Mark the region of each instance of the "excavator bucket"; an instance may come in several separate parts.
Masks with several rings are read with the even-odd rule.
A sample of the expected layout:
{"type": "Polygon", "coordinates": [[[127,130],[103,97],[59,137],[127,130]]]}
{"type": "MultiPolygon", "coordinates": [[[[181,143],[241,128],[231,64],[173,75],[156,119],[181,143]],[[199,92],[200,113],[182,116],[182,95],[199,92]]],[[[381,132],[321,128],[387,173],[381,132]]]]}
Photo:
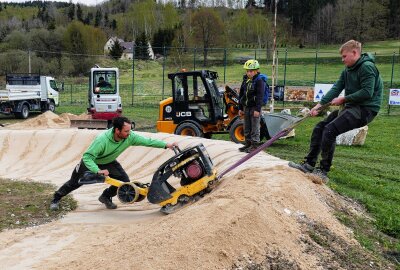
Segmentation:
{"type": "Polygon", "coordinates": [[[93,119],[80,119],[72,120],[71,118],[70,122],[71,122],[70,126],[71,128],[86,129],[107,129],[109,124],[107,120],[93,119]]]}

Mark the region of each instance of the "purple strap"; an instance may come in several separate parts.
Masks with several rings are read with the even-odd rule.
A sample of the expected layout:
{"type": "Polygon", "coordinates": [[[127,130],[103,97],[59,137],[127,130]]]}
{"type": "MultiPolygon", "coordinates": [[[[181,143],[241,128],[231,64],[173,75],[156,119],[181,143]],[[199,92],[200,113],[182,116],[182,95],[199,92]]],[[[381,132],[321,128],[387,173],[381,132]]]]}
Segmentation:
{"type": "Polygon", "coordinates": [[[282,137],[286,136],[288,134],[301,122],[305,120],[305,119],[309,117],[309,115],[307,115],[293,123],[292,125],[282,130],[276,134],[263,144],[261,145],[257,148],[240,159],[232,165],[220,173],[217,177],[219,181],[224,175],[237,167],[251,158],[271,145],[277,140],[282,137]]]}
{"type": "MultiPolygon", "coordinates": [[[[271,138],[263,144],[261,145],[257,148],[240,159],[232,165],[223,171],[217,176],[217,180],[220,180],[224,175],[242,164],[260,152],[268,147],[273,143],[280,138],[285,136],[290,133],[293,129],[303,121],[312,115],[309,114],[294,122],[293,124],[277,133],[271,138]]],[[[322,105],[318,110],[321,111],[330,106],[330,102],[326,104],[322,105]]]]}

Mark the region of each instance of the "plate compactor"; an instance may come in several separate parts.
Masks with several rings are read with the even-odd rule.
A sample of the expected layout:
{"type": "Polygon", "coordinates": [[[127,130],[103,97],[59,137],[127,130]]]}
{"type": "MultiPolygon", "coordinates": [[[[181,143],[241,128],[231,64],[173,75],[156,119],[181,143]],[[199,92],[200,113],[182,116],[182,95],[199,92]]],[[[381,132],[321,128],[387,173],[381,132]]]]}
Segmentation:
{"type": "Polygon", "coordinates": [[[150,184],[145,184],[138,182],[124,182],[110,177],[87,172],[79,181],[80,184],[104,183],[118,187],[117,196],[122,203],[130,204],[141,201],[147,197],[149,202],[155,204],[159,204],[161,207],[160,211],[166,214],[170,214],[185,205],[195,201],[212,190],[216,183],[216,170],[203,144],[198,145],[181,150],[177,147],[174,148],[175,155],[160,166],[154,174],[150,184]],[[172,175],[180,179],[180,187],[174,187],[167,181],[172,175]]]}

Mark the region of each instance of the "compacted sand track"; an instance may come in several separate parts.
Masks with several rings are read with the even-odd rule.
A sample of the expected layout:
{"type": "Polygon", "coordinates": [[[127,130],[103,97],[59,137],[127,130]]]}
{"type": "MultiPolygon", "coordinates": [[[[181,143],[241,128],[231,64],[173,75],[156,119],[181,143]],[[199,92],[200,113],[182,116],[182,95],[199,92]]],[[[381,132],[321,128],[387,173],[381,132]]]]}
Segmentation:
{"type": "MultiPolygon", "coordinates": [[[[329,251],[319,250],[306,232],[310,224],[318,224],[328,229],[333,236],[350,246],[357,246],[350,231],[335,219],[327,201],[335,196],[324,186],[315,184],[303,174],[288,167],[286,162],[262,152],[225,176],[222,183],[209,194],[197,202],[173,214],[166,216],[159,212],[159,207],[144,201],[129,205],[122,204],[117,201],[118,209],[108,210],[96,200],[106,184],[85,185],[72,193],[78,202],[78,208],[60,220],[33,228],[5,231],[0,234],[0,264],[2,269],[204,269],[228,269],[237,266],[260,262],[268,258],[286,269],[325,269],[326,261],[321,256],[330,257],[329,251]]],[[[26,125],[18,124],[0,130],[0,177],[13,179],[54,183],[57,187],[66,181],[86,148],[100,131],[69,129],[65,119],[46,113],[26,125]]],[[[118,158],[132,179],[149,183],[157,167],[173,155],[171,150],[137,147],[131,147],[118,158]]],[[[177,136],[168,134],[139,133],[143,135],[166,140],[170,142],[177,141],[182,149],[200,143],[205,145],[218,171],[223,170],[244,155],[237,150],[239,146],[231,142],[177,136]]],[[[176,184],[178,180],[173,178],[172,183],[176,184]]],[[[339,265],[334,260],[331,265],[339,265]]]]}

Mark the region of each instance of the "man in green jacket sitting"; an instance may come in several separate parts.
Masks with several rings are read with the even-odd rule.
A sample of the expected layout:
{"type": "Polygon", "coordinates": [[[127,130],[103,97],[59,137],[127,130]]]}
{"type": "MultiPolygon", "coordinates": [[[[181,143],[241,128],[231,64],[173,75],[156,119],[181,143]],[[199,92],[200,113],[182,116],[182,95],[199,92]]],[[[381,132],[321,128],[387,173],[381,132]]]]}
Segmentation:
{"type": "MultiPolygon", "coordinates": [[[[93,173],[111,177],[124,182],[129,182],[130,180],[127,174],[120,164],[116,159],[121,153],[129,147],[134,145],[161,148],[167,148],[172,149],[178,143],[167,143],[160,140],[143,137],[131,131],[131,121],[125,117],[117,117],[113,119],[113,128],[106,131],[98,135],[84,153],[81,160],[72,172],[71,178],[56,191],[50,206],[50,210],[58,210],[60,199],[74,190],[80,187],[79,180],[84,174],[89,171],[93,173]]],[[[105,204],[108,209],[116,209],[117,205],[112,202],[112,198],[117,194],[117,187],[111,186],[104,190],[102,194],[99,198],[100,202],[105,204]]]]}
{"type": "Polygon", "coordinates": [[[339,79],[334,85],[315,107],[311,110],[310,114],[314,116],[318,115],[320,107],[329,103],[332,105],[344,105],[344,109],[332,112],[327,118],[317,124],[312,133],[309,152],[302,163],[289,162],[289,166],[293,167],[307,173],[311,173],[319,177],[326,183],[329,179],[327,175],[331,167],[335,148],[336,138],[337,136],[350,130],[364,126],[371,122],[378,113],[381,105],[383,84],[378,70],[375,65],[373,56],[367,53],[361,54],[361,43],[354,40],[350,40],[341,46],[340,51],[342,61],[346,67],[342,72],[339,79]],[[318,157],[321,152],[321,159],[318,168],[315,168],[318,157]],[[343,89],[345,90],[345,96],[339,96],[343,89]]]}

